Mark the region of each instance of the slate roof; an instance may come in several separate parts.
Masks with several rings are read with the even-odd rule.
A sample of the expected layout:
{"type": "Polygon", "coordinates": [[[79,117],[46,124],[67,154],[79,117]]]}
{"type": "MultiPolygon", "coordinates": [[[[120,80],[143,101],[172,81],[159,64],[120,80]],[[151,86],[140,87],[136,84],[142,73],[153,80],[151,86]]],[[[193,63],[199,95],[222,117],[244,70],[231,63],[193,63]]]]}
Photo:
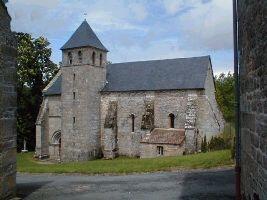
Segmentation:
{"type": "MultiPolygon", "coordinates": [[[[205,81],[210,60],[210,56],[204,56],[202,57],[184,58],[161,60],[145,61],[111,64],[107,66],[107,82],[101,92],[138,91],[151,91],[164,90],[187,89],[204,89],[205,81]]],[[[62,79],[60,71],[56,76],[43,91],[43,95],[61,95],[61,83],[62,79]]]]}
{"type": "Polygon", "coordinates": [[[160,128],[156,128],[150,133],[148,133],[142,138],[141,143],[156,144],[170,144],[177,145],[182,144],[185,138],[185,130],[183,129],[174,129],[172,128],[168,129],[160,128]]]}
{"type": "Polygon", "coordinates": [[[182,58],[161,60],[143,61],[112,64],[107,66],[107,83],[101,92],[129,91],[151,91],[162,90],[185,89],[204,89],[204,86],[208,68],[210,61],[210,56],[204,56],[202,57],[182,58]]]}
{"type": "Polygon", "coordinates": [[[43,91],[43,95],[45,96],[60,95],[61,95],[61,86],[62,78],[60,70],[59,72],[51,81],[46,87],[43,91]]]}
{"type": "Polygon", "coordinates": [[[88,47],[86,46],[94,47],[96,48],[107,52],[108,51],[98,38],[85,19],[82,23],[70,38],[61,48],[61,50],[72,49],[70,48],[88,47]]]}

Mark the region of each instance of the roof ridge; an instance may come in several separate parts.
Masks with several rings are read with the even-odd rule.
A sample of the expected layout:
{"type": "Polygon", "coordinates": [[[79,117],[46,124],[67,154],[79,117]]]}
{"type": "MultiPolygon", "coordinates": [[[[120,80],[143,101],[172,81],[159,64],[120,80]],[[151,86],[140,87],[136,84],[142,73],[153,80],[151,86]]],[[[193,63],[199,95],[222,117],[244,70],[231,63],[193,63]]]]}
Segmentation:
{"type": "Polygon", "coordinates": [[[145,62],[160,61],[174,60],[183,59],[189,59],[202,58],[206,58],[204,57],[210,58],[210,55],[206,55],[204,56],[200,56],[186,57],[172,58],[162,59],[148,60],[132,61],[126,62],[112,63],[108,65],[123,64],[128,63],[126,64],[133,63],[145,62]]]}

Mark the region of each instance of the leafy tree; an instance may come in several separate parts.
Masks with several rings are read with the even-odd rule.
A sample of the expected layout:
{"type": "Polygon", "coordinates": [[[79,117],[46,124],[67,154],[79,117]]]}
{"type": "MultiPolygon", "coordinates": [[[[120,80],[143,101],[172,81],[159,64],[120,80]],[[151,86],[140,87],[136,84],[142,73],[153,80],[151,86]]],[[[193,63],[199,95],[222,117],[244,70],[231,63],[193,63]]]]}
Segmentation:
{"type": "Polygon", "coordinates": [[[235,116],[235,86],[234,88],[235,82],[234,75],[229,72],[227,75],[223,73],[222,72],[219,76],[215,76],[216,92],[216,99],[221,110],[226,121],[229,122],[234,122],[235,116]]]}
{"type": "Polygon", "coordinates": [[[18,149],[22,149],[23,140],[26,139],[27,143],[28,149],[33,150],[35,147],[35,123],[39,110],[40,105],[42,101],[42,91],[58,70],[57,65],[53,63],[50,59],[51,55],[51,48],[49,48],[49,44],[48,40],[42,37],[36,38],[37,39],[32,38],[30,34],[24,33],[17,33],[16,35],[18,42],[18,54],[17,63],[18,61],[17,76],[18,82],[17,87],[18,99],[17,122],[18,144],[18,149]]]}

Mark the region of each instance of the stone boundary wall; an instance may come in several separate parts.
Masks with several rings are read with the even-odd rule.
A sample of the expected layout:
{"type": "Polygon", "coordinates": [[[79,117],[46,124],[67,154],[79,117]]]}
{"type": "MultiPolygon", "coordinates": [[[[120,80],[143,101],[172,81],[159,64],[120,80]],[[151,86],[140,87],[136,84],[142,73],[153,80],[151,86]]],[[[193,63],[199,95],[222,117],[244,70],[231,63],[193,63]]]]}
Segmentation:
{"type": "Polygon", "coordinates": [[[239,49],[240,81],[241,97],[240,101],[241,117],[241,187],[243,199],[260,199],[262,200],[267,199],[267,96],[267,70],[266,66],[267,60],[267,53],[266,49],[267,39],[267,24],[266,20],[267,6],[267,0],[252,0],[242,1],[240,0],[238,6],[238,24],[239,34],[238,43],[239,49]]]}
{"type": "Polygon", "coordinates": [[[0,199],[6,199],[11,198],[15,196],[16,180],[16,85],[15,87],[16,79],[16,58],[17,54],[16,45],[16,41],[13,34],[10,29],[10,17],[8,13],[4,4],[0,0],[0,172],[1,170],[0,179],[0,199]]]}

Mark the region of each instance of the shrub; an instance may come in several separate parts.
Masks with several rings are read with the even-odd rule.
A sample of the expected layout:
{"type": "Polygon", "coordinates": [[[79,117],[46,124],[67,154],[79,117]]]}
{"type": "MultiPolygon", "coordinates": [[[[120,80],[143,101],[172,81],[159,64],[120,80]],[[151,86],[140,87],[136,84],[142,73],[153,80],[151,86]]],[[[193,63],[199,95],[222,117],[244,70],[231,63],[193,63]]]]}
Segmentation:
{"type": "Polygon", "coordinates": [[[208,148],[207,139],[206,141],[206,136],[205,134],[204,139],[202,139],[201,146],[201,152],[207,152],[208,148]]]}
{"type": "Polygon", "coordinates": [[[209,143],[208,144],[208,148],[210,151],[221,150],[222,150],[227,148],[227,144],[223,138],[219,137],[212,137],[209,143]]]}

